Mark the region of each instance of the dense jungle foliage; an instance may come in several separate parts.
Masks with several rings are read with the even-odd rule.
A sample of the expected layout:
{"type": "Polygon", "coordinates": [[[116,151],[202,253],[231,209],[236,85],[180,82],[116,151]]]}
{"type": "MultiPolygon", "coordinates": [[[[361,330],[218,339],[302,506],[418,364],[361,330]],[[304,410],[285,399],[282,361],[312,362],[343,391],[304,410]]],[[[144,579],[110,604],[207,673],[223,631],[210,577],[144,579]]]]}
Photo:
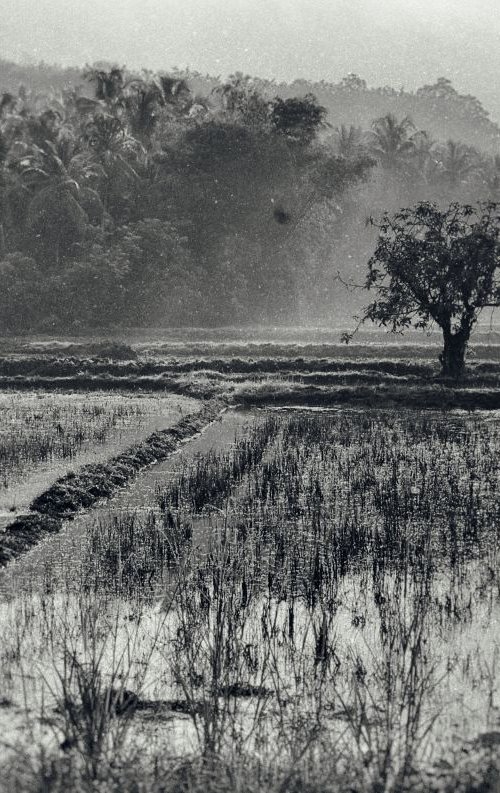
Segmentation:
{"type": "Polygon", "coordinates": [[[374,231],[364,225],[365,217],[421,200],[473,202],[500,198],[500,130],[474,97],[460,95],[444,77],[412,94],[387,88],[371,89],[355,74],[336,84],[300,82],[283,85],[238,74],[224,82],[194,73],[131,73],[120,67],[99,64],[82,71],[44,66],[28,68],[0,61],[0,225],[0,331],[5,332],[79,330],[96,327],[206,326],[240,324],[299,324],[347,321],[358,298],[345,290],[344,282],[362,270],[374,247],[374,231]]]}

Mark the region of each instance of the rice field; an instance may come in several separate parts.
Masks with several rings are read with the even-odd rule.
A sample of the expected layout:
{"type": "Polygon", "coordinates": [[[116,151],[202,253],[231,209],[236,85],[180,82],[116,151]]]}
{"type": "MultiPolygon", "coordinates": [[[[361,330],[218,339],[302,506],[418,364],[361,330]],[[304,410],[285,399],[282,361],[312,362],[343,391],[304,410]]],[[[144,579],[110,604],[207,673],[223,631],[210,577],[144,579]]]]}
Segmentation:
{"type": "Polygon", "coordinates": [[[6,760],[0,779],[6,790],[159,791],[322,791],[496,791],[500,777],[500,589],[499,560],[500,416],[496,413],[346,410],[230,411],[174,457],[141,474],[133,487],[69,525],[55,545],[33,550],[0,574],[0,618],[4,640],[0,653],[1,719],[6,760]]]}
{"type": "Polygon", "coordinates": [[[9,512],[25,508],[33,498],[62,473],[77,465],[108,459],[114,451],[123,449],[157,429],[168,427],[184,412],[193,411],[200,404],[190,398],[171,395],[132,395],[101,392],[84,395],[76,393],[52,393],[0,392],[0,517],[0,521],[5,521],[9,512]]]}
{"type": "Polygon", "coordinates": [[[2,472],[2,484],[5,488],[13,477],[20,474],[28,467],[38,463],[56,459],[73,460],[86,442],[104,443],[110,431],[117,427],[123,427],[132,420],[140,420],[145,411],[140,402],[131,403],[124,400],[95,399],[87,400],[76,399],[66,395],[56,398],[41,395],[33,399],[4,395],[0,403],[1,419],[0,463],[2,472]]]}
{"type": "Polygon", "coordinates": [[[395,342],[383,332],[362,334],[355,343],[346,346],[339,341],[340,331],[303,330],[299,332],[274,329],[206,330],[187,329],[162,333],[157,340],[154,333],[129,339],[129,343],[83,339],[63,340],[0,341],[0,389],[33,392],[39,391],[124,392],[170,393],[199,399],[226,398],[234,404],[250,406],[283,405],[362,405],[366,407],[392,407],[478,409],[500,409],[500,372],[498,332],[484,327],[475,333],[468,352],[466,375],[461,382],[449,381],[440,375],[439,356],[441,341],[439,334],[424,335],[414,332],[395,342]]]}

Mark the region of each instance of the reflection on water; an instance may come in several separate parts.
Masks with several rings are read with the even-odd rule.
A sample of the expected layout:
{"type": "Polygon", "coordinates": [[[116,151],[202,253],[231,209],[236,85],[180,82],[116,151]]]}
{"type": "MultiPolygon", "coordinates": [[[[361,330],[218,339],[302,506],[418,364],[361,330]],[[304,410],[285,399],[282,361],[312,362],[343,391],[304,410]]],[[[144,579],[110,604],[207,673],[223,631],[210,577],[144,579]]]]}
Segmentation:
{"type": "Polygon", "coordinates": [[[141,700],[135,718],[147,730],[148,714],[165,715],[162,729],[174,734],[181,749],[229,739],[229,724],[239,723],[239,737],[257,750],[260,741],[319,724],[323,739],[341,740],[369,759],[385,740],[400,763],[454,757],[459,748],[473,747],[478,735],[500,730],[499,652],[500,620],[498,562],[500,419],[496,416],[372,412],[258,414],[231,412],[168,461],[140,475],[133,486],[103,508],[77,518],[58,536],[2,572],[3,688],[19,704],[19,679],[24,678],[23,694],[32,714],[48,708],[69,657],[90,668],[99,659],[99,675],[119,677],[141,700]],[[179,701],[187,702],[187,717],[171,709],[179,701]]]}

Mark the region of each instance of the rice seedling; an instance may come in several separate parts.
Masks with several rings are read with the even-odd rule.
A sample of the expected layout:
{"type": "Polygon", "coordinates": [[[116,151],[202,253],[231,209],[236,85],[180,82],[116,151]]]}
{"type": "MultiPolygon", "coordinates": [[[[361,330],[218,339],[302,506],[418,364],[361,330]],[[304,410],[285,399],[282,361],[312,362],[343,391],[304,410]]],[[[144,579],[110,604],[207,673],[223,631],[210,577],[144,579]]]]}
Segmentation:
{"type": "Polygon", "coordinates": [[[0,486],[7,487],[13,478],[19,478],[26,469],[37,464],[57,460],[72,461],[80,450],[87,444],[103,444],[113,430],[125,427],[132,422],[140,422],[147,406],[138,400],[114,399],[103,397],[82,400],[70,395],[26,397],[3,395],[0,400],[0,469],[2,473],[0,486]]]}
{"type": "MultiPolygon", "coordinates": [[[[50,626],[41,631],[38,608],[26,609],[16,625],[7,666],[12,674],[26,653],[56,664],[63,691],[71,689],[64,717],[71,747],[54,761],[52,790],[62,790],[64,780],[86,791],[97,777],[102,790],[189,791],[199,790],[332,791],[341,789],[374,793],[414,790],[494,790],[498,772],[499,694],[498,649],[493,632],[499,618],[500,578],[498,574],[499,476],[499,425],[495,416],[384,411],[264,414],[225,451],[201,454],[153,492],[143,511],[103,514],[89,529],[79,575],[72,582],[71,597],[98,604],[104,618],[106,601],[119,607],[121,623],[141,624],[142,678],[128,673],[112,683],[102,667],[105,621],[89,621],[74,634],[80,647],[82,634],[91,636],[98,664],[83,664],[66,634],[47,642],[50,626]],[[131,734],[148,736],[150,724],[156,725],[158,744],[137,756],[131,734]],[[123,725],[124,742],[108,742],[117,725],[123,725]],[[87,697],[95,716],[79,721],[87,697]],[[81,764],[83,755],[97,757],[96,766],[81,764]],[[98,738],[84,749],[87,733],[98,738]]],[[[46,597],[45,613],[58,609],[54,594],[46,597]]],[[[46,759],[37,767],[48,772],[46,759]]]]}

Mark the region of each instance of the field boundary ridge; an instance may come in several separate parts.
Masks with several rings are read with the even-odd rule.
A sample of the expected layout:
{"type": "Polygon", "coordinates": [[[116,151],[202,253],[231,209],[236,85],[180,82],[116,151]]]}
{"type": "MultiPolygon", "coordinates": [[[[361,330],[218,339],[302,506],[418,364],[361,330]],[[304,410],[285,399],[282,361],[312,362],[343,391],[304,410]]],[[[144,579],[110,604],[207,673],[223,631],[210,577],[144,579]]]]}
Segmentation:
{"type": "Polygon", "coordinates": [[[75,473],[71,472],[57,479],[50,487],[31,502],[29,512],[20,516],[7,526],[0,538],[0,568],[16,558],[45,538],[61,530],[64,520],[71,519],[82,509],[94,506],[99,500],[110,497],[115,491],[124,486],[142,470],[151,465],[164,460],[179,448],[184,441],[199,433],[222,414],[227,406],[224,401],[214,399],[208,401],[199,412],[187,414],[174,425],[166,429],[155,432],[142,441],[104,463],[84,465],[75,473]]]}

